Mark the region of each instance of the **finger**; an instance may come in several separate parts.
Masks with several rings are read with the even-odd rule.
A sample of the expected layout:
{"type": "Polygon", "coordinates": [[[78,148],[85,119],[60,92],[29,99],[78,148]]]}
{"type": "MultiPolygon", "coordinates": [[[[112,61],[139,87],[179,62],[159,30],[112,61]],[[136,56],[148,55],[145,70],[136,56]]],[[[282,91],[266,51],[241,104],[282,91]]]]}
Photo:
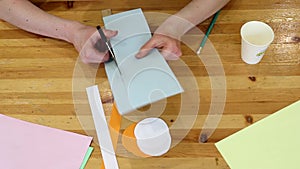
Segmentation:
{"type": "Polygon", "coordinates": [[[106,52],[103,57],[101,62],[105,62],[109,60],[110,56],[108,52],[106,52]]]}
{"type": "Polygon", "coordinates": [[[114,30],[110,30],[104,29],[103,31],[105,35],[107,38],[111,38],[117,35],[118,33],[118,31],[114,30]]]}
{"type": "Polygon", "coordinates": [[[91,50],[93,51],[89,51],[87,54],[81,55],[81,59],[84,63],[88,64],[89,63],[101,63],[107,61],[109,59],[109,55],[106,51],[106,53],[99,52],[95,50],[91,50]]]}
{"type": "Polygon", "coordinates": [[[175,46],[176,47],[172,47],[172,49],[168,48],[165,48],[161,50],[161,53],[166,60],[175,60],[179,59],[182,54],[182,53],[179,47],[175,46]]]}
{"type": "Polygon", "coordinates": [[[162,49],[161,53],[166,60],[175,60],[179,59],[180,55],[178,55],[169,51],[163,50],[162,49]]]}
{"type": "Polygon", "coordinates": [[[142,58],[146,56],[152,49],[157,47],[157,44],[153,38],[151,39],[141,47],[139,51],[136,55],[137,58],[142,58]]]}

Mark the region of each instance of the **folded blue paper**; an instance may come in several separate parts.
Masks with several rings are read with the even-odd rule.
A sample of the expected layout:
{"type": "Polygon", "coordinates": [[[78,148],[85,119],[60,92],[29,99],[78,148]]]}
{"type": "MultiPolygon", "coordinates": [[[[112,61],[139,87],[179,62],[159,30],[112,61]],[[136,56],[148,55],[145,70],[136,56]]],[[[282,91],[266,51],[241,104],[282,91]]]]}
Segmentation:
{"type": "Polygon", "coordinates": [[[177,79],[163,57],[157,49],[153,49],[145,58],[137,59],[135,55],[144,43],[145,44],[151,37],[151,33],[143,13],[141,9],[137,9],[128,11],[104,17],[105,29],[118,30],[118,35],[110,40],[121,72],[120,74],[114,62],[105,63],[105,68],[115,100],[117,106],[120,114],[126,114],[136,109],[157,101],[183,92],[183,90],[177,79]]]}

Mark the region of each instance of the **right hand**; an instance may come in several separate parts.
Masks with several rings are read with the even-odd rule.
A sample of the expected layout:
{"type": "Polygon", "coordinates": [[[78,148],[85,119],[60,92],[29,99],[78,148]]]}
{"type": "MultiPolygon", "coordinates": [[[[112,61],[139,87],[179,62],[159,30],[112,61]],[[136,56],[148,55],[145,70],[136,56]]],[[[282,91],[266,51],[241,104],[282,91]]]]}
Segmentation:
{"type": "Polygon", "coordinates": [[[137,58],[142,58],[146,56],[153,48],[155,48],[159,49],[161,53],[166,60],[177,60],[182,54],[180,46],[180,41],[169,36],[161,34],[155,33],[154,33],[153,37],[147,42],[142,46],[140,50],[136,55],[137,58]]]}

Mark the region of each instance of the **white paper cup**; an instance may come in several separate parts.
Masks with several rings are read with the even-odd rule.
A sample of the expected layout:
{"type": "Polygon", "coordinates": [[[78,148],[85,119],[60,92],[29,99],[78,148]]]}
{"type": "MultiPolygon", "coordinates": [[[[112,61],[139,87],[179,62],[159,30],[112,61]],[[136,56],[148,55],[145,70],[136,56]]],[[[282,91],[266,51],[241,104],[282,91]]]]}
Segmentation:
{"type": "Polygon", "coordinates": [[[146,118],[138,123],[135,128],[134,131],[135,136],[137,140],[137,144],[140,150],[144,153],[151,156],[158,156],[162,155],[167,152],[170,148],[171,144],[171,137],[168,126],[167,125],[162,119],[158,118],[146,118]]]}
{"type": "Polygon", "coordinates": [[[258,21],[251,21],[246,23],[241,27],[241,28],[240,32],[242,40],[241,49],[241,54],[242,60],[248,64],[256,64],[261,61],[265,52],[274,39],[274,33],[271,27],[265,23],[258,21]]]}

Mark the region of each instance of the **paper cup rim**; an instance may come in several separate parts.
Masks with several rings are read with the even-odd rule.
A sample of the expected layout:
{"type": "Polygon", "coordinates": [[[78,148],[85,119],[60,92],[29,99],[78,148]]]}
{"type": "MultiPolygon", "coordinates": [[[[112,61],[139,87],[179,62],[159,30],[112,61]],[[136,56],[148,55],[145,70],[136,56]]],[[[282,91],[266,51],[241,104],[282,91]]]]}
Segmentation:
{"type": "Polygon", "coordinates": [[[249,21],[245,23],[244,23],[241,28],[240,30],[240,34],[242,38],[242,40],[250,45],[258,47],[262,47],[270,45],[273,41],[275,36],[274,31],[270,26],[270,25],[267,24],[261,21],[249,21]],[[243,33],[242,33],[246,25],[247,26],[248,24],[252,24],[250,23],[258,23],[263,25],[266,26],[267,29],[269,29],[272,35],[272,36],[271,40],[267,41],[269,42],[263,45],[258,45],[248,42],[250,41],[245,40],[243,33]]]}
{"type": "Polygon", "coordinates": [[[162,135],[167,132],[168,133],[169,133],[169,129],[168,126],[165,121],[160,118],[150,117],[151,118],[146,118],[137,123],[137,124],[134,129],[134,134],[137,139],[149,139],[161,136],[162,135]],[[150,123],[154,121],[159,122],[166,130],[163,131],[165,132],[155,134],[155,135],[149,137],[141,138],[138,132],[138,131],[142,129],[139,128],[143,125],[147,125],[145,124],[150,123]]]}
{"type": "Polygon", "coordinates": [[[148,118],[146,118],[137,123],[134,130],[134,134],[136,138],[137,144],[137,145],[142,152],[148,155],[153,156],[159,156],[167,152],[170,148],[172,140],[168,126],[165,121],[160,118],[152,117],[148,118]],[[152,125],[153,121],[155,126],[159,124],[162,129],[163,130],[159,130],[159,133],[151,133],[154,135],[147,135],[149,136],[143,135],[139,135],[144,127],[148,127],[152,125]],[[148,144],[152,142],[154,144],[148,144]],[[157,142],[159,143],[154,143],[157,142]]]}

